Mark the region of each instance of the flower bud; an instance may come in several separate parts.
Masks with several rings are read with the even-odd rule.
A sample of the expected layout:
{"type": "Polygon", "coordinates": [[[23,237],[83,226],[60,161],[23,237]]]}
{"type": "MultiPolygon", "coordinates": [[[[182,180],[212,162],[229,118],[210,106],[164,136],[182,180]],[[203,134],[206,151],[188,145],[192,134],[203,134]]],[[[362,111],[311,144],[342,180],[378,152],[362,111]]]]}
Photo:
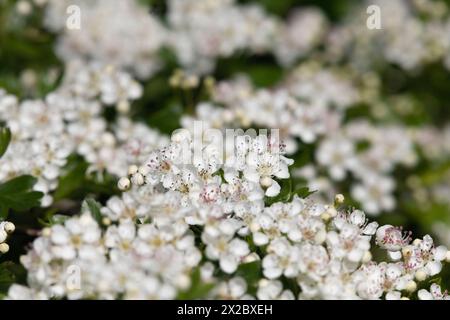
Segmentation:
{"type": "Polygon", "coordinates": [[[132,176],[131,181],[134,184],[138,186],[139,186],[143,185],[145,181],[144,180],[144,176],[140,173],[139,172],[137,173],[136,174],[132,176]]]}
{"type": "Polygon", "coordinates": [[[418,269],[420,270],[416,271],[415,276],[416,280],[420,282],[425,280],[427,277],[427,273],[422,269],[418,269]]]}
{"type": "Polygon", "coordinates": [[[6,231],[2,230],[0,230],[0,243],[2,243],[6,240],[7,236],[7,235],[6,231]]]}
{"type": "Polygon", "coordinates": [[[102,135],[101,139],[104,145],[112,147],[113,146],[114,146],[116,141],[114,135],[111,133],[107,132],[102,135]]]}
{"type": "Polygon", "coordinates": [[[338,212],[337,211],[333,206],[331,206],[326,209],[326,213],[330,215],[330,217],[336,217],[338,212]]]}
{"type": "Polygon", "coordinates": [[[4,253],[3,254],[8,252],[9,250],[9,245],[5,243],[1,243],[0,246],[0,253],[4,253]]]}
{"type": "Polygon", "coordinates": [[[29,1],[20,0],[16,5],[16,9],[19,14],[24,16],[28,16],[32,11],[32,7],[29,1]]]}
{"type": "Polygon", "coordinates": [[[261,176],[260,182],[261,186],[265,188],[267,188],[271,186],[273,181],[272,180],[270,177],[266,176],[262,177],[261,176]]]}
{"type": "Polygon", "coordinates": [[[130,165],[128,169],[128,173],[129,175],[133,175],[137,173],[138,171],[138,167],[135,165],[130,165]]]}
{"type": "Polygon", "coordinates": [[[326,222],[330,220],[331,219],[331,215],[327,212],[323,212],[325,213],[322,213],[321,218],[324,222],[326,222]]]}
{"type": "Polygon", "coordinates": [[[372,259],[372,255],[370,251],[366,251],[364,254],[363,259],[362,257],[362,262],[365,263],[367,263],[371,261],[372,259]]]}
{"type": "Polygon", "coordinates": [[[45,227],[42,231],[42,236],[47,237],[49,237],[51,234],[51,229],[47,227],[46,229],[45,227]]]}
{"type": "Polygon", "coordinates": [[[184,274],[182,274],[177,277],[176,282],[177,287],[184,290],[188,289],[191,285],[191,281],[190,277],[189,277],[184,274]]]}
{"type": "Polygon", "coordinates": [[[8,234],[13,233],[15,229],[15,225],[13,223],[9,222],[5,222],[4,227],[3,227],[5,232],[8,234]]]}
{"type": "Polygon", "coordinates": [[[117,111],[123,114],[125,114],[129,112],[130,108],[130,103],[126,100],[120,100],[116,106],[117,111]]]}
{"type": "Polygon", "coordinates": [[[130,185],[131,184],[129,179],[125,177],[123,177],[119,179],[118,183],[118,187],[121,191],[125,191],[125,190],[129,189],[130,185]]]}
{"type": "Polygon", "coordinates": [[[111,221],[108,217],[104,217],[102,220],[102,222],[104,225],[109,226],[111,223],[111,221]]]}
{"type": "Polygon", "coordinates": [[[342,194],[338,194],[336,195],[335,196],[335,202],[336,204],[340,204],[344,203],[345,199],[345,198],[342,194]]]}
{"type": "Polygon", "coordinates": [[[417,285],[415,281],[411,280],[412,281],[409,281],[406,285],[405,289],[410,292],[412,292],[416,291],[417,287],[417,285]]]}

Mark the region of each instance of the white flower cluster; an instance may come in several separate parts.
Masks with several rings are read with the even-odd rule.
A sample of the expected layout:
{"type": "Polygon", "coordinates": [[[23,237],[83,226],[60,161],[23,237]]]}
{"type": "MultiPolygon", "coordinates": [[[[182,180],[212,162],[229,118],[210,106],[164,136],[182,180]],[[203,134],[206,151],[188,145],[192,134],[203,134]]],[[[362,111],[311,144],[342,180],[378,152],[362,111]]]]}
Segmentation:
{"type": "MultiPolygon", "coordinates": [[[[348,116],[357,103],[382,104],[377,75],[358,75],[350,71],[369,67],[361,63],[382,59],[410,71],[435,60],[450,60],[449,21],[439,6],[427,0],[374,1],[383,11],[383,31],[361,29],[366,12],[329,31],[325,16],[313,7],[295,11],[285,23],[268,14],[258,5],[242,5],[233,0],[169,0],[165,24],[134,1],[79,0],[75,1],[49,0],[45,10],[46,27],[58,34],[57,52],[66,63],[62,85],[43,99],[22,101],[0,89],[0,120],[11,128],[12,140],[0,165],[0,182],[27,173],[38,178],[34,189],[44,193],[42,206],[50,206],[62,170],[72,153],[80,154],[89,165],[88,173],[117,175],[123,195],[110,197],[100,209],[100,217],[84,205],[81,213],[44,229],[21,260],[28,272],[28,286],[11,285],[8,299],[96,298],[101,299],[174,299],[192,286],[192,274],[199,271],[202,282],[214,285],[206,297],[233,299],[448,299],[449,295],[433,282],[428,290],[418,289],[441,272],[444,262],[450,262],[450,253],[445,246],[436,246],[429,235],[414,240],[402,228],[370,222],[365,216],[394,211],[396,187],[395,170],[399,167],[413,167],[420,158],[445,164],[449,154],[449,125],[441,130],[431,128],[411,129],[400,124],[371,122],[348,116]],[[162,66],[158,52],[167,45],[187,72],[179,72],[169,83],[184,90],[211,88],[211,100],[198,103],[193,114],[181,117],[182,128],[169,139],[142,123],[133,122],[128,116],[132,102],[143,95],[143,88],[128,72],[146,80],[162,66]],[[217,60],[243,52],[252,54],[273,53],[282,66],[290,66],[326,40],[324,60],[352,60],[347,68],[333,68],[320,63],[303,63],[275,87],[255,89],[245,77],[214,83],[195,74],[211,72],[217,60]],[[282,143],[273,136],[233,136],[233,146],[230,150],[208,135],[207,129],[248,128],[278,128],[282,143]],[[309,189],[319,191],[305,199],[283,188],[290,177],[304,179],[309,189]],[[81,31],[65,29],[67,5],[80,5],[82,14],[81,31]],[[333,205],[329,199],[339,192],[348,193],[365,211],[340,209],[345,197],[337,195],[333,205]],[[248,283],[239,268],[252,263],[259,267],[257,283],[248,283]],[[108,121],[102,113],[111,105],[119,112],[114,121],[108,121]],[[204,128],[199,141],[195,140],[195,123],[200,120],[204,128]],[[294,157],[306,156],[306,161],[290,172],[294,157]]],[[[427,186],[413,176],[406,181],[416,201],[448,203],[448,172],[427,186]]],[[[8,252],[7,237],[16,227],[11,222],[0,222],[0,253],[8,252]]],[[[450,243],[448,227],[439,223],[431,227],[450,243]]]]}
{"type": "MultiPolygon", "coordinates": [[[[446,68],[450,66],[450,48],[448,7],[443,1],[421,0],[405,0],[391,1],[387,0],[365,1],[354,9],[351,15],[341,23],[329,28],[327,19],[321,11],[312,7],[301,8],[291,13],[286,22],[267,13],[260,4],[239,4],[234,0],[170,0],[167,4],[167,13],[159,17],[156,12],[148,12],[136,1],[78,0],[50,0],[34,3],[38,6],[45,6],[45,25],[49,30],[59,33],[57,52],[65,61],[82,58],[112,63],[130,71],[140,78],[147,78],[156,72],[163,64],[158,54],[163,47],[172,48],[182,66],[198,73],[205,73],[212,70],[217,59],[244,52],[253,53],[273,53],[282,66],[288,66],[321,45],[325,46],[325,57],[333,62],[345,60],[354,67],[366,69],[380,61],[395,64],[406,70],[413,70],[430,63],[442,60],[446,68]],[[66,10],[69,5],[77,5],[81,9],[82,17],[81,31],[66,29],[66,10]],[[373,30],[366,27],[367,9],[371,5],[379,6],[381,13],[381,30],[373,30]]],[[[28,6],[27,12],[32,11],[28,2],[20,1],[28,6]]]]}
{"type": "Polygon", "coordinates": [[[274,45],[275,50],[274,54],[281,65],[287,66],[291,65],[299,58],[303,57],[307,54],[321,42],[327,30],[327,19],[321,11],[313,7],[298,9],[292,12],[289,17],[287,23],[282,25],[279,32],[278,32],[276,41],[274,45]]]}
{"type": "MultiPolygon", "coordinates": [[[[441,171],[430,179],[422,180],[416,175],[409,177],[407,182],[415,201],[425,210],[430,209],[433,204],[450,207],[450,200],[448,196],[450,193],[450,168],[443,166],[445,170],[441,171]]],[[[440,164],[445,164],[450,154],[450,127],[448,124],[442,129],[429,127],[419,128],[413,134],[413,138],[415,142],[420,148],[424,157],[428,160],[440,164]]],[[[433,230],[441,242],[450,247],[450,228],[443,218],[444,221],[435,221],[432,226],[433,230]]]]}
{"type": "Polygon", "coordinates": [[[39,179],[34,189],[45,194],[41,204],[46,207],[52,203],[51,192],[56,189],[61,170],[71,153],[76,152],[84,157],[90,165],[89,172],[106,172],[120,176],[125,174],[128,165],[142,160],[140,153],[149,151],[160,146],[166,142],[166,138],[144,125],[134,124],[124,116],[120,117],[115,126],[110,130],[107,122],[102,115],[103,105],[116,105],[119,111],[127,112],[131,101],[140,97],[142,93],[141,85],[131,78],[128,74],[108,66],[101,66],[97,64],[83,65],[78,62],[74,62],[67,65],[66,75],[60,87],[46,96],[44,100],[26,100],[20,103],[17,98],[0,90],[0,120],[5,122],[12,132],[12,141],[3,158],[0,170],[0,182],[24,174],[30,174],[39,179]]]}
{"type": "MultiPolygon", "coordinates": [[[[145,184],[154,186],[161,184],[164,188],[185,193],[187,198],[194,202],[221,203],[230,203],[230,210],[235,199],[246,199],[257,200],[262,199],[264,195],[271,197],[278,195],[281,188],[279,184],[274,178],[281,179],[289,178],[288,166],[294,162],[283,156],[283,145],[273,137],[262,135],[252,138],[247,135],[233,137],[233,147],[228,151],[223,160],[221,146],[212,143],[203,149],[200,157],[195,154],[196,142],[189,132],[185,130],[173,135],[171,144],[161,149],[152,152],[144,164],[139,167],[132,165],[129,169],[130,178],[132,183],[139,186],[145,184]],[[221,177],[217,175],[218,170],[222,170],[226,185],[221,185],[221,177]],[[224,191],[225,197],[221,196],[224,191]]],[[[127,189],[131,181],[125,177],[118,182],[121,189],[127,189]]]]}
{"type": "MultiPolygon", "coordinates": [[[[442,262],[450,260],[450,252],[443,246],[435,247],[430,236],[411,241],[410,234],[390,225],[379,226],[376,222],[369,223],[361,210],[344,211],[336,207],[344,201],[343,195],[336,196],[335,205],[324,205],[294,196],[292,200],[265,205],[264,196],[276,196],[280,188],[276,179],[289,178],[288,166],[293,162],[280,154],[280,146],[265,136],[244,139],[240,136],[235,137],[234,153],[221,164],[216,144],[207,145],[201,158],[191,158],[195,152],[195,145],[188,131],[181,131],[172,136],[172,142],[166,146],[150,153],[142,166],[129,166],[129,177],[120,178],[119,187],[123,189],[133,188],[119,197],[112,197],[101,210],[101,221],[96,221],[85,206],[82,214],[43,230],[42,235],[33,242],[32,249],[20,259],[28,272],[28,287],[12,285],[7,296],[12,299],[59,298],[86,298],[171,299],[191,286],[189,275],[199,266],[203,281],[214,284],[210,297],[277,299],[361,299],[395,299],[406,298],[417,290],[418,283],[438,274],[442,268],[442,262]],[[243,278],[234,276],[240,265],[260,261],[262,275],[253,294],[248,293],[249,285],[243,278]],[[371,242],[373,238],[378,246],[386,251],[391,262],[377,262],[372,259],[371,242]],[[281,278],[286,278],[298,287],[299,293],[284,287],[281,278]],[[216,280],[217,272],[230,275],[230,280],[216,280]]],[[[420,298],[430,297],[429,293],[420,290],[420,298]]],[[[440,297],[433,286],[431,296],[435,298],[440,297]]]]}
{"type": "Polygon", "coordinates": [[[170,44],[174,49],[181,64],[202,71],[209,71],[214,65],[215,59],[219,57],[227,57],[240,50],[248,49],[261,50],[268,49],[271,39],[275,36],[276,20],[269,18],[260,6],[236,6],[233,0],[206,1],[184,0],[171,0],[168,4],[168,13],[167,17],[171,33],[169,40],[170,44]]]}
{"type": "Polygon", "coordinates": [[[425,157],[430,160],[445,161],[445,159],[449,157],[450,153],[450,126],[448,123],[444,128],[440,129],[431,127],[424,127],[416,129],[413,133],[413,139],[416,144],[422,149],[425,157]]]}
{"type": "Polygon", "coordinates": [[[211,71],[217,59],[241,52],[258,53],[273,52],[281,63],[290,64],[297,58],[311,51],[322,39],[326,29],[326,19],[320,11],[310,8],[294,13],[286,24],[275,17],[266,13],[262,6],[257,4],[239,5],[233,0],[170,0],[167,4],[167,14],[161,18],[152,12],[148,13],[135,1],[80,0],[72,1],[46,0],[45,25],[49,30],[60,33],[56,52],[66,61],[83,58],[96,60],[114,64],[133,72],[140,78],[148,78],[160,68],[162,63],[158,53],[163,47],[169,47],[174,51],[181,65],[195,72],[203,73],[211,71]],[[65,29],[66,17],[66,10],[69,5],[78,5],[82,16],[80,30],[65,29]],[[166,26],[160,20],[167,20],[166,26]]]}
{"type": "Polygon", "coordinates": [[[448,9],[445,3],[441,1],[419,0],[410,1],[406,0],[391,1],[387,0],[377,0],[375,1],[364,1],[360,8],[349,17],[347,22],[332,29],[328,35],[327,44],[327,52],[333,60],[338,60],[346,56],[352,64],[359,68],[369,68],[374,61],[379,63],[380,59],[397,65],[406,70],[414,70],[426,64],[442,60],[447,67],[449,66],[450,40],[448,33],[450,21],[446,13],[448,9]],[[381,16],[381,30],[374,30],[364,27],[368,16],[366,11],[369,5],[375,5],[380,8],[381,16]]]}
{"type": "MultiPolygon", "coordinates": [[[[234,202],[231,212],[228,204],[209,197],[198,197],[198,190],[185,188],[174,190],[161,186],[161,180],[156,186],[149,183],[123,194],[122,198],[112,197],[101,211],[104,217],[100,224],[87,212],[44,230],[41,237],[35,240],[30,251],[20,259],[28,272],[28,287],[13,285],[7,294],[10,299],[62,298],[77,299],[82,298],[171,299],[191,286],[190,273],[199,266],[202,280],[215,286],[208,295],[212,298],[247,299],[314,299],[405,299],[416,291],[419,283],[439,273],[444,260],[450,261],[450,252],[443,246],[435,247],[429,235],[411,242],[409,235],[402,233],[401,229],[386,225],[379,228],[376,222],[369,223],[361,210],[345,212],[332,205],[322,205],[296,197],[289,203],[278,202],[266,207],[263,201],[243,199],[234,202]],[[261,261],[262,275],[253,294],[248,292],[250,285],[243,277],[233,275],[239,265],[261,261]],[[372,260],[371,241],[373,237],[380,248],[386,249],[392,262],[376,262],[372,260]],[[281,276],[299,286],[299,294],[282,285],[281,276]],[[218,280],[217,273],[230,274],[229,280],[218,280]],[[254,247],[247,245],[250,238],[254,247]]],[[[172,167],[169,161],[145,177],[150,179],[158,171],[160,180],[172,167]]],[[[421,299],[432,297],[427,292],[420,290],[418,294],[421,299]]],[[[432,286],[433,298],[446,298],[445,294],[438,295],[432,286]]],[[[218,194],[224,199],[228,193],[226,188],[218,194]]],[[[336,204],[343,202],[343,196],[336,196],[336,204]]],[[[221,186],[230,186],[225,180],[221,186]]]]}
{"type": "Polygon", "coordinates": [[[339,72],[308,65],[303,65],[293,72],[284,86],[279,86],[274,89],[253,89],[246,81],[240,80],[219,83],[214,87],[213,101],[201,103],[197,107],[195,116],[184,116],[181,121],[185,128],[191,128],[195,120],[202,120],[207,127],[218,128],[247,128],[253,126],[271,128],[279,128],[288,155],[294,154],[302,144],[317,144],[314,154],[315,159],[314,164],[295,171],[295,175],[306,180],[311,189],[321,191],[316,195],[324,194],[327,203],[335,192],[333,186],[351,175],[353,178],[350,191],[355,200],[359,201],[368,214],[377,214],[390,211],[396,207],[393,193],[395,189],[395,182],[391,174],[397,166],[414,166],[418,156],[414,147],[413,131],[399,125],[377,125],[361,120],[345,121],[345,111],[361,99],[360,92],[349,79],[342,76],[339,72]]]}
{"type": "Polygon", "coordinates": [[[7,243],[6,242],[8,235],[15,231],[15,226],[13,223],[6,221],[1,221],[0,224],[0,254],[3,254],[8,252],[9,251],[9,247],[7,243]]]}
{"type": "Polygon", "coordinates": [[[78,98],[83,98],[87,100],[93,100],[98,99],[103,105],[110,106],[115,105],[118,111],[124,113],[128,112],[130,102],[142,97],[142,86],[127,73],[120,70],[109,64],[91,63],[86,67],[85,63],[79,60],[74,60],[69,62],[65,66],[65,75],[66,75],[59,91],[72,95],[78,98]]]}
{"type": "Polygon", "coordinates": [[[42,191],[45,195],[41,202],[45,206],[50,204],[52,199],[49,193],[57,187],[57,180],[61,169],[65,164],[73,148],[73,142],[66,131],[63,116],[56,106],[47,104],[40,100],[33,100],[25,101],[19,104],[18,99],[14,96],[6,94],[4,91],[0,91],[0,119],[6,122],[12,133],[12,141],[5,154],[2,158],[2,164],[0,168],[0,182],[24,174],[30,174],[39,179],[33,188],[37,191],[42,191]]]}
{"type": "MultiPolygon", "coordinates": [[[[286,152],[291,154],[298,150],[298,139],[305,143],[313,143],[328,132],[334,133],[343,123],[342,119],[344,110],[361,100],[357,89],[348,78],[341,75],[335,70],[330,70],[307,64],[294,70],[287,79],[285,84],[276,87],[256,90],[250,85],[246,79],[239,78],[235,80],[219,82],[213,89],[213,104],[207,103],[197,106],[196,110],[198,119],[204,121],[211,127],[217,128],[226,127],[248,127],[255,126],[280,129],[280,134],[286,145],[286,152]],[[219,108],[220,104],[226,108],[219,108]]],[[[185,127],[189,128],[193,119],[186,116],[182,123],[185,127]]]]}
{"type": "Polygon", "coordinates": [[[160,66],[158,51],[162,46],[165,40],[165,30],[157,18],[142,8],[136,1],[118,0],[113,1],[103,0],[77,0],[73,1],[63,0],[52,0],[47,2],[45,24],[50,30],[61,33],[56,50],[59,55],[66,61],[85,58],[100,61],[107,64],[113,64],[134,72],[140,78],[148,77],[158,70],[160,66]],[[67,9],[70,5],[77,5],[80,9],[81,18],[80,23],[80,30],[66,29],[67,9]]]}

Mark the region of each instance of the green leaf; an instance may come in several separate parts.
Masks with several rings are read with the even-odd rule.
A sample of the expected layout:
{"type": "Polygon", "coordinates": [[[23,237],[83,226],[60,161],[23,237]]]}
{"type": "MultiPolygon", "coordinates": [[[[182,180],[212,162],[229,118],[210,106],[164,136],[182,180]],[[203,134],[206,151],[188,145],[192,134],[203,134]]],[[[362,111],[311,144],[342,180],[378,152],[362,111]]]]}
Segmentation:
{"type": "Polygon", "coordinates": [[[293,192],[292,195],[297,195],[301,198],[305,198],[312,194],[316,192],[318,190],[314,190],[312,191],[307,187],[301,187],[293,192]]]}
{"type": "Polygon", "coordinates": [[[254,261],[249,263],[241,264],[238,268],[235,275],[238,276],[242,277],[247,282],[248,288],[248,293],[253,294],[255,294],[257,289],[258,283],[259,280],[263,277],[262,272],[261,261],[254,261]]]}
{"type": "Polygon", "coordinates": [[[10,209],[18,211],[24,211],[29,209],[33,207],[37,207],[40,205],[40,201],[43,195],[41,192],[33,191],[32,192],[32,188],[36,182],[36,178],[28,175],[23,175],[10,180],[0,185],[0,215],[5,218],[10,209]]]}
{"type": "Polygon", "coordinates": [[[46,219],[42,219],[38,218],[38,222],[43,226],[46,227],[50,227],[54,225],[60,225],[66,223],[64,222],[70,218],[70,216],[58,214],[53,214],[55,215],[52,215],[46,219]]]}
{"type": "Polygon", "coordinates": [[[148,123],[151,127],[156,128],[163,133],[169,134],[180,127],[180,119],[183,113],[183,109],[180,104],[171,102],[166,106],[163,109],[159,110],[151,115],[148,121],[148,123]]]}
{"type": "Polygon", "coordinates": [[[32,188],[34,184],[35,184],[37,179],[35,177],[28,175],[23,175],[18,177],[17,177],[10,180],[2,184],[0,184],[0,193],[8,194],[9,193],[15,192],[17,193],[26,191],[32,188]]]}
{"type": "Polygon", "coordinates": [[[291,199],[292,185],[292,180],[290,179],[284,179],[277,182],[279,183],[281,188],[280,192],[277,196],[273,197],[265,197],[265,202],[268,206],[276,202],[287,202],[291,199]]]}
{"type": "Polygon", "coordinates": [[[21,264],[10,261],[7,261],[0,264],[0,300],[6,295],[10,286],[15,283],[24,284],[26,281],[26,272],[25,268],[21,264]]]}
{"type": "Polygon", "coordinates": [[[15,282],[15,277],[13,273],[7,267],[7,263],[4,263],[0,264],[0,296],[6,294],[10,285],[15,282]]]}
{"type": "Polygon", "coordinates": [[[103,218],[101,212],[101,206],[98,202],[91,198],[87,198],[83,204],[83,206],[87,207],[96,221],[101,225],[102,224],[102,220],[103,218]]]}
{"type": "Polygon", "coordinates": [[[69,159],[69,161],[65,168],[66,173],[60,177],[57,190],[55,191],[54,196],[55,201],[65,198],[76,190],[83,186],[86,180],[85,176],[88,165],[86,162],[76,157],[74,157],[69,159]]]}
{"type": "Polygon", "coordinates": [[[0,157],[2,157],[6,151],[11,139],[11,132],[9,128],[0,128],[0,157]]]}
{"type": "Polygon", "coordinates": [[[181,300],[205,299],[210,291],[214,288],[215,284],[213,283],[204,283],[201,279],[200,268],[196,268],[192,271],[191,280],[191,286],[188,290],[180,292],[177,298],[181,300]]]}

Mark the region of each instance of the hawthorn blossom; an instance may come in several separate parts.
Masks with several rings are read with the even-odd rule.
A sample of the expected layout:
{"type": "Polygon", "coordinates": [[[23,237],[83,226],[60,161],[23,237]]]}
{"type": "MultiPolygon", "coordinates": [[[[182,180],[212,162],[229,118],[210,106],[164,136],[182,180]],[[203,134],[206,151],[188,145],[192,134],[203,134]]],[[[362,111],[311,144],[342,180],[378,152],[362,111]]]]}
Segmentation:
{"type": "Polygon", "coordinates": [[[422,289],[418,291],[418,298],[421,300],[450,300],[450,296],[448,295],[447,291],[442,292],[441,287],[434,283],[433,284],[432,283],[429,291],[425,290],[427,289],[422,289]]]}

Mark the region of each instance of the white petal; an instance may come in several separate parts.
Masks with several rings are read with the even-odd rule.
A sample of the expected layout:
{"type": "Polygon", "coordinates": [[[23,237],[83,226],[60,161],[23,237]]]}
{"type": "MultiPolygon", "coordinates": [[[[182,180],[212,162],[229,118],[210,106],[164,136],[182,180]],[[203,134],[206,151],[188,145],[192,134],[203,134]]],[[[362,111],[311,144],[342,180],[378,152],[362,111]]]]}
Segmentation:
{"type": "Polygon", "coordinates": [[[400,300],[401,296],[401,293],[397,291],[391,291],[386,294],[386,300],[400,300]]]}
{"type": "Polygon", "coordinates": [[[433,300],[433,295],[432,297],[431,293],[424,289],[422,289],[418,291],[418,298],[421,300],[433,300]]]}
{"type": "Polygon", "coordinates": [[[242,257],[250,253],[249,252],[248,244],[244,241],[237,239],[235,239],[231,241],[229,245],[229,249],[231,253],[239,257],[242,257]]]}
{"type": "Polygon", "coordinates": [[[59,225],[55,225],[52,229],[51,236],[52,242],[58,245],[60,245],[65,244],[69,242],[69,234],[68,232],[63,226],[59,225]]]}
{"type": "Polygon", "coordinates": [[[428,263],[427,262],[426,269],[427,271],[430,276],[433,276],[439,273],[442,269],[442,265],[440,262],[436,261],[432,261],[428,263]]]}
{"type": "Polygon", "coordinates": [[[271,186],[266,190],[265,194],[269,197],[273,197],[279,194],[281,189],[280,185],[274,180],[271,186]]]}
{"type": "Polygon", "coordinates": [[[261,232],[257,232],[253,234],[253,242],[258,246],[262,246],[268,243],[269,242],[269,238],[263,233],[261,232]]]}
{"type": "Polygon", "coordinates": [[[289,178],[290,175],[289,172],[287,165],[283,164],[280,163],[279,166],[278,170],[275,174],[276,177],[281,179],[285,179],[289,178]]]}
{"type": "Polygon", "coordinates": [[[244,279],[240,277],[237,277],[230,280],[229,285],[231,296],[237,298],[241,297],[247,290],[247,284],[244,279]]]}
{"type": "Polygon", "coordinates": [[[396,261],[400,260],[402,256],[402,255],[401,251],[388,251],[388,254],[391,260],[396,261]]]}
{"type": "Polygon", "coordinates": [[[435,247],[434,258],[435,260],[440,261],[444,260],[446,257],[447,252],[447,248],[444,246],[440,246],[436,248],[435,247]]]}
{"type": "Polygon", "coordinates": [[[282,269],[280,268],[271,268],[267,269],[264,269],[263,272],[265,276],[269,279],[274,279],[280,277],[282,273],[282,269]]]}
{"type": "Polygon", "coordinates": [[[220,258],[220,266],[223,271],[230,274],[231,273],[232,273],[237,270],[238,263],[237,259],[232,255],[225,255],[220,258]]]}
{"type": "Polygon", "coordinates": [[[252,182],[259,183],[260,176],[259,175],[257,171],[253,168],[246,168],[243,172],[245,179],[252,182]]]}

